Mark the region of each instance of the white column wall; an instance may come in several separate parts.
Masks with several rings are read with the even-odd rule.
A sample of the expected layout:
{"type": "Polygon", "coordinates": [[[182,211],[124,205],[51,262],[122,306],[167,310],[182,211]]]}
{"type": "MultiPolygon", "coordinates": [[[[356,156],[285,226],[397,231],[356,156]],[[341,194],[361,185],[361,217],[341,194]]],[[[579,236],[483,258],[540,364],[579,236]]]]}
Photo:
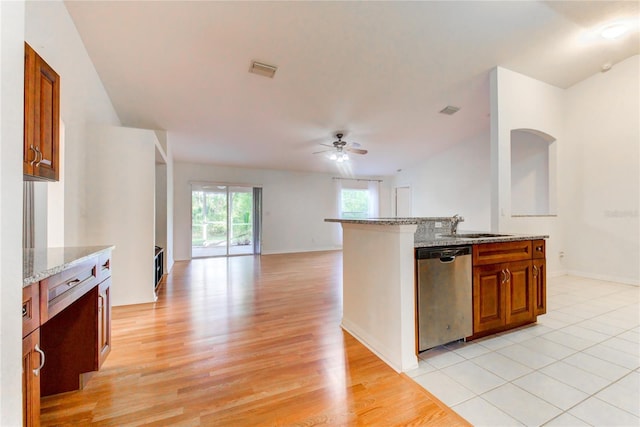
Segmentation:
{"type": "Polygon", "coordinates": [[[565,234],[562,221],[567,204],[563,196],[567,191],[563,165],[568,161],[567,141],[565,137],[565,116],[566,106],[564,90],[500,67],[491,71],[491,135],[492,207],[491,211],[493,230],[504,233],[545,234],[551,236],[547,240],[547,271],[552,275],[565,273],[565,268],[561,263],[560,253],[564,251],[565,234]],[[558,174],[556,179],[558,192],[557,215],[551,216],[511,217],[511,131],[515,129],[532,129],[541,131],[555,138],[558,145],[557,166],[550,162],[549,174],[558,174]]]}
{"type": "Polygon", "coordinates": [[[343,224],[343,314],[341,326],[376,354],[397,372],[404,372],[417,367],[415,334],[416,316],[414,257],[414,235],[417,225],[395,225],[383,226],[375,225],[343,224]]]}
{"type": "Polygon", "coordinates": [[[0,196],[0,392],[0,418],[2,425],[13,426],[22,426],[22,400],[21,359],[22,323],[20,311],[22,299],[22,219],[22,203],[23,193],[22,170],[24,51],[24,1],[0,1],[0,196]]]}
{"type": "Polygon", "coordinates": [[[154,254],[155,230],[155,144],[157,140],[155,131],[111,126],[90,126],[87,132],[90,137],[89,147],[92,154],[87,160],[87,174],[85,184],[90,190],[87,200],[87,221],[90,226],[85,234],[84,244],[91,245],[114,244],[111,294],[113,305],[122,305],[154,302],[154,254]]]}

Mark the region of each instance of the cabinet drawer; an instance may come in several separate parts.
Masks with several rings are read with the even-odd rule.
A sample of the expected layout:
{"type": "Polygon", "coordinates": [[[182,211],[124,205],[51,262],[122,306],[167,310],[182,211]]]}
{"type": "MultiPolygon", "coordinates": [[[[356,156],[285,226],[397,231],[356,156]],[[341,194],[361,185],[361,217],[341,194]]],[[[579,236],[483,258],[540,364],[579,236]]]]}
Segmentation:
{"type": "Polygon", "coordinates": [[[23,338],[30,334],[33,331],[40,326],[40,317],[39,284],[37,282],[23,288],[22,317],[22,328],[23,338]]]}
{"type": "Polygon", "coordinates": [[[40,323],[42,324],[63,310],[81,297],[97,284],[98,272],[98,257],[95,256],[75,266],[41,281],[40,292],[40,323]]]}
{"type": "Polygon", "coordinates": [[[543,239],[539,239],[541,240],[534,240],[532,241],[533,249],[533,258],[536,259],[544,259],[546,256],[545,240],[543,239]]]}
{"type": "Polygon", "coordinates": [[[106,252],[99,255],[98,264],[98,282],[102,282],[102,281],[111,276],[111,250],[106,252]]]}
{"type": "Polygon", "coordinates": [[[532,241],[527,240],[523,241],[478,244],[473,246],[473,266],[486,265],[507,262],[526,260],[532,259],[532,241]]]}

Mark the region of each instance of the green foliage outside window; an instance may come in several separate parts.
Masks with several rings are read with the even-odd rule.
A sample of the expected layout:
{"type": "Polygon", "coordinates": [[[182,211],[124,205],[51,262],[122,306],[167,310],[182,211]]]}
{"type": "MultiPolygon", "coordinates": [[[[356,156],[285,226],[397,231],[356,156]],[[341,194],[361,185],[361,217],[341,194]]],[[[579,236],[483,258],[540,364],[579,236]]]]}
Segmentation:
{"type": "Polygon", "coordinates": [[[357,189],[342,189],[341,196],[341,214],[342,218],[349,219],[368,218],[368,204],[369,196],[367,190],[357,189]]]}

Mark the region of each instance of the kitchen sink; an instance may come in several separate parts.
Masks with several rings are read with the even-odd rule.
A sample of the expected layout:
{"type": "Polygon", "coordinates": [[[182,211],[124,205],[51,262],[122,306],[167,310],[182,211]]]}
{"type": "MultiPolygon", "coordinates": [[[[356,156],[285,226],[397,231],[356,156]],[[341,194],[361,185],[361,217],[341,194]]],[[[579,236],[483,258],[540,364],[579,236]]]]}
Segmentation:
{"type": "Polygon", "coordinates": [[[440,237],[451,238],[458,238],[477,239],[481,238],[502,237],[506,237],[510,236],[506,234],[488,233],[459,233],[455,234],[443,235],[440,237]]]}

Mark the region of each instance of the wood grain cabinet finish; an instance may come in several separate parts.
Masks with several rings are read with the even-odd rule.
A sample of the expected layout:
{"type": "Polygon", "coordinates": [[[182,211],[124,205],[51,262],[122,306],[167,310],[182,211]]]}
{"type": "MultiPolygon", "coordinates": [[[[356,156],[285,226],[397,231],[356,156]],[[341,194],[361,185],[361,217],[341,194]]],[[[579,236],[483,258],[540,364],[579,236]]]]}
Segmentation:
{"type": "Polygon", "coordinates": [[[111,349],[111,299],[110,292],[111,278],[106,278],[98,287],[98,295],[97,299],[98,309],[98,339],[97,343],[98,353],[98,368],[102,366],[111,349]]]}
{"type": "MultiPolygon", "coordinates": [[[[537,315],[545,313],[546,301],[546,288],[544,264],[544,258],[535,258],[535,246],[541,241],[521,241],[515,242],[493,243],[473,245],[473,334],[471,339],[484,336],[534,322],[537,315]]],[[[542,241],[542,253],[544,256],[544,241],[542,241]]]]}
{"type": "Polygon", "coordinates": [[[59,181],[59,153],[60,115],[60,76],[25,42],[24,99],[24,132],[23,155],[23,173],[26,180],[36,180],[59,181]]]}
{"type": "Polygon", "coordinates": [[[81,389],[95,371],[99,370],[111,350],[111,252],[103,252],[86,259],[59,273],[23,288],[23,410],[25,425],[39,425],[40,397],[81,389]]]}
{"type": "Polygon", "coordinates": [[[43,363],[42,354],[39,350],[39,329],[36,329],[22,339],[22,390],[23,412],[23,426],[31,427],[40,425],[40,378],[39,371],[43,363]]]}

